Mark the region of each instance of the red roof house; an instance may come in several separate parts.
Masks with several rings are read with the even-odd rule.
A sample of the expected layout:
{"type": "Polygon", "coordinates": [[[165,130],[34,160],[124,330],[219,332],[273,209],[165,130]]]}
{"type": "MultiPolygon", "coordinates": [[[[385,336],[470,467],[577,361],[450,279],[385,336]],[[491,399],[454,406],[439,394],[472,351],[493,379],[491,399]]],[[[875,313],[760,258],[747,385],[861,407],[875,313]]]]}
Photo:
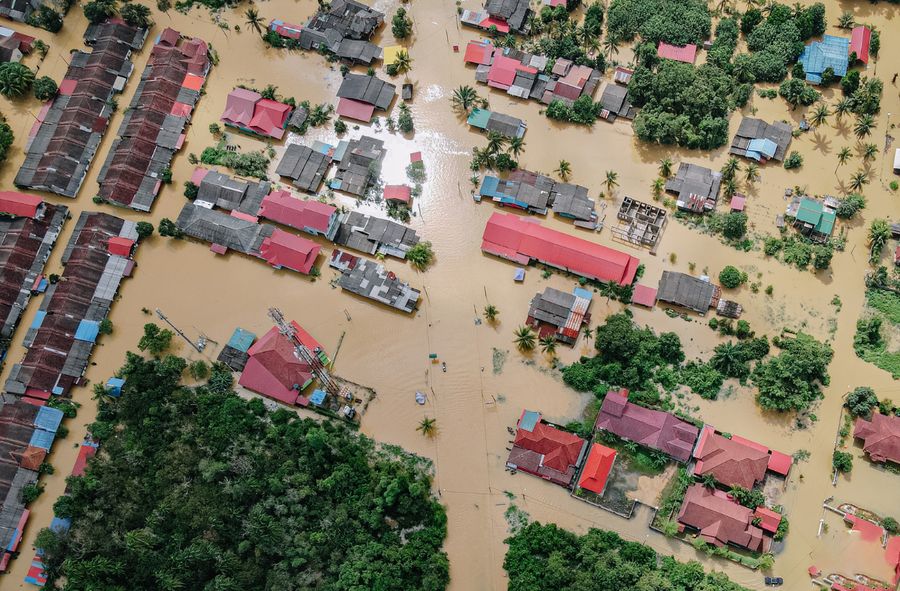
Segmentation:
{"type": "Polygon", "coordinates": [[[175,47],[177,45],[180,38],[180,33],[176,30],[172,29],[171,27],[167,27],[161,32],[157,41],[158,44],[166,45],[171,47],[175,47]]]}
{"type": "Polygon", "coordinates": [[[262,135],[277,139],[281,139],[284,135],[286,122],[292,109],[289,105],[272,100],[263,98],[256,103],[254,113],[248,125],[250,129],[262,135]]]}
{"type": "Polygon", "coordinates": [[[854,438],[863,439],[863,448],[873,462],[881,462],[890,461],[900,465],[900,417],[875,412],[870,421],[860,418],[856,420],[854,430],[854,438]]]}
{"type": "Polygon", "coordinates": [[[133,240],[119,236],[114,236],[109,238],[108,243],[108,253],[124,257],[129,257],[135,242],[133,240]]]}
{"type": "Polygon", "coordinates": [[[632,284],[640,260],[630,255],[593,242],[542,226],[539,222],[513,214],[494,212],[488,221],[483,236],[482,251],[524,265],[534,260],[591,279],[623,285],[632,284]]]}
{"type": "Polygon", "coordinates": [[[0,191],[0,213],[8,214],[19,217],[35,218],[38,209],[43,202],[40,197],[33,195],[9,191],[0,191]]]}
{"type": "Polygon", "coordinates": [[[735,486],[751,489],[756,483],[764,480],[769,460],[768,450],[764,447],[750,446],[734,439],[729,439],[715,432],[716,431],[708,425],[703,428],[694,456],[696,462],[694,474],[700,477],[710,473],[720,483],[728,487],[735,486]]]}
{"type": "Polygon", "coordinates": [[[777,530],[782,518],[781,514],[773,510],[766,507],[761,506],[756,508],[753,515],[754,519],[759,519],[760,523],[759,527],[768,532],[774,534],[777,530]]]}
{"type": "Polygon", "coordinates": [[[283,403],[291,405],[299,404],[305,406],[306,398],[300,396],[300,392],[312,381],[313,375],[310,366],[295,355],[294,347],[288,338],[280,333],[278,327],[273,327],[248,350],[249,357],[238,383],[248,389],[283,403]]]}
{"type": "Polygon", "coordinates": [[[689,460],[698,434],[698,428],[670,413],[644,408],[628,401],[628,389],[608,392],[602,404],[596,423],[596,428],[608,431],[620,437],[663,452],[682,462],[689,460]]]}
{"type": "Polygon", "coordinates": [[[82,476],[84,473],[88,459],[96,455],[97,447],[93,445],[82,444],[71,474],[74,476],[82,476]]]}
{"type": "Polygon", "coordinates": [[[492,44],[488,41],[480,41],[474,40],[467,43],[464,59],[465,63],[470,63],[478,65],[486,65],[490,64],[494,51],[492,44]]]}
{"type": "Polygon", "coordinates": [[[578,479],[578,487],[588,490],[598,495],[602,495],[604,491],[610,473],[616,458],[616,451],[612,449],[597,443],[593,443],[588,454],[584,467],[578,479]]]}
{"type": "Polygon", "coordinates": [[[762,529],[752,524],[754,517],[753,511],[731,500],[727,494],[721,491],[709,489],[701,484],[694,484],[688,488],[677,518],[679,523],[699,531],[699,535],[705,541],[718,547],[731,544],[757,552],[767,552],[771,544],[771,538],[764,535],[762,529]]]}
{"type": "Polygon", "coordinates": [[[284,267],[305,274],[309,274],[315,262],[321,247],[311,240],[277,229],[275,229],[272,235],[264,239],[260,248],[260,256],[271,265],[277,268],[284,267]]]}
{"type": "Polygon", "coordinates": [[[533,74],[537,74],[537,69],[532,67],[526,66],[519,61],[496,52],[488,74],[488,84],[489,86],[506,90],[511,86],[515,78],[516,72],[520,71],[533,74]]]}
{"type": "Polygon", "coordinates": [[[556,484],[567,487],[571,484],[587,443],[578,436],[558,429],[542,421],[539,413],[524,411],[519,421],[514,444],[507,461],[507,466],[538,476],[556,484]]]}
{"type": "Polygon", "coordinates": [[[693,44],[682,46],[671,45],[661,41],[658,46],[658,57],[664,58],[691,64],[694,64],[696,57],[697,46],[693,44]]]}
{"type": "Polygon", "coordinates": [[[654,306],[657,300],[658,289],[640,284],[636,284],[634,287],[634,291],[632,297],[632,303],[650,308],[654,306]]]}
{"type": "Polygon", "coordinates": [[[345,97],[340,97],[338,103],[336,112],[339,116],[363,122],[369,122],[374,114],[375,105],[345,97]]]}
{"type": "Polygon", "coordinates": [[[295,197],[287,190],[276,190],[263,198],[259,212],[259,216],[293,228],[315,234],[323,234],[328,232],[336,210],[334,206],[314,200],[305,200],[295,197]]]}
{"type": "Polygon", "coordinates": [[[383,191],[384,199],[389,202],[393,202],[409,204],[411,200],[411,187],[404,185],[385,185],[383,191]]]}
{"type": "Polygon", "coordinates": [[[869,60],[869,56],[871,35],[871,31],[868,27],[862,26],[857,26],[852,29],[850,45],[850,51],[856,54],[857,59],[867,64],[869,60]]]}
{"type": "Polygon", "coordinates": [[[238,126],[247,126],[253,117],[256,103],[262,98],[260,94],[254,91],[242,88],[235,88],[227,96],[225,109],[221,118],[223,122],[238,126]]]}

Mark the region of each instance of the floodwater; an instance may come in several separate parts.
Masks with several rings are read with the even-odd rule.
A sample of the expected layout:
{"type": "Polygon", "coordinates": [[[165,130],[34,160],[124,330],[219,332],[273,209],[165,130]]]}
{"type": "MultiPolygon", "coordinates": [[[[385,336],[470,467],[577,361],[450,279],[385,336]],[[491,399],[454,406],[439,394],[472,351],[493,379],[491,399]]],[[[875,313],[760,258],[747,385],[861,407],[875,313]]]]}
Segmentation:
{"type": "MultiPolygon", "coordinates": [[[[409,152],[422,150],[428,176],[411,225],[436,248],[437,263],[424,274],[390,258],[386,266],[424,292],[419,312],[408,317],[334,289],[322,254],[323,277],[316,282],[239,255],[215,256],[202,244],[153,237],[138,249],[136,274],[124,283],[111,315],[116,332],[102,339],[86,375],[93,383],[107,379],[121,363],[125,349],[134,348],[143,324],[154,319],[140,310],[159,308],[194,340],[201,332],[223,344],[237,325],[261,334],[270,327],[266,309],[276,305],[311,332],[332,354],[342,338],[334,372],[347,379],[373,387],[379,394],[362,419],[362,432],[381,442],[396,444],[434,460],[436,488],[449,513],[448,541],[453,591],[505,589],[502,563],[508,531],[504,513],[511,501],[534,518],[581,532],[590,527],[609,528],[683,559],[698,558],[748,587],[761,588],[762,574],[697,554],[690,546],[658,536],[647,528],[644,511],[628,521],[568,497],[567,491],[526,475],[512,476],[504,470],[509,433],[523,407],[542,411],[548,419],[564,422],[579,415],[588,398],[566,388],[540,353],[523,356],[511,348],[512,330],[524,321],[531,296],[548,285],[569,290],[574,282],[558,275],[545,279],[533,268],[522,285],[512,282],[513,265],[480,253],[481,233],[495,205],[471,201],[468,164],[470,149],[486,142],[449,108],[452,89],[464,83],[475,86],[474,73],[451,48],[477,36],[456,26],[454,2],[429,0],[408,5],[416,30],[410,46],[416,92],[411,106],[418,131],[409,138],[379,130],[389,150],[383,176],[386,182],[403,182],[409,152]],[[488,301],[500,309],[499,325],[476,324],[475,319],[488,301]],[[414,430],[424,415],[437,418],[438,433],[431,440],[414,430]],[[501,373],[492,372],[493,350],[509,351],[501,373]],[[446,374],[428,362],[431,351],[447,364],[446,374]],[[416,389],[430,394],[424,408],[413,402],[416,389]]],[[[688,272],[690,263],[714,276],[725,264],[737,264],[763,285],[774,285],[774,295],[753,294],[745,287],[735,294],[754,330],[774,336],[783,327],[802,328],[820,339],[833,338],[836,355],[830,367],[832,382],[809,430],[794,430],[790,420],[760,412],[750,391],[739,389],[716,402],[688,399],[698,415],[722,430],[752,438],[788,453],[808,449],[812,458],[796,467],[782,497],[792,528],[772,574],[784,577],[786,589],[807,589],[807,566],[886,579],[892,575],[878,546],[857,544],[833,517],[828,532],[817,538],[822,501],[831,496],[883,513],[896,512],[900,477],[873,469],[854,447],[854,472],[831,487],[830,462],[842,395],[857,385],[871,385],[881,397],[900,398],[900,388],[888,374],[854,357],[850,344],[862,304],[866,265],[865,227],[874,217],[897,217],[897,195],[887,191],[891,161],[882,153],[875,162],[862,219],[850,225],[846,251],[835,254],[830,271],[816,274],[791,269],[756,252],[740,253],[673,221],[666,230],[657,256],[633,251],[646,266],[645,282],[654,286],[664,268],[688,272]],[[836,294],[843,301],[839,313],[830,302],[836,294]]],[[[197,107],[184,149],[173,164],[175,183],[164,189],[150,215],[103,206],[103,210],[135,220],[175,218],[184,203],[180,187],[193,170],[186,156],[214,143],[207,126],[221,115],[226,93],[237,84],[278,86],[282,95],[332,104],[341,74],[317,55],[268,49],[244,23],[243,8],[222,13],[221,19],[245,30],[224,32],[205,10],[155,15],[158,25],[142,52],[135,56],[136,70],[118,104],[124,109],[135,90],[154,36],[167,24],[211,42],[221,58],[197,107]]],[[[540,107],[476,86],[493,108],[529,121],[522,166],[549,173],[561,158],[572,162],[572,180],[600,194],[606,169],[619,172],[619,186],[606,202],[609,222],[624,195],[648,201],[659,159],[668,156],[719,168],[727,157],[725,147],[710,154],[638,144],[627,122],[597,124],[593,129],[555,124],[539,114],[540,107]]],[[[814,193],[837,193],[861,161],[855,160],[834,174],[838,149],[855,143],[849,119],[840,127],[829,126],[794,140],[806,163],[798,172],[767,165],[749,194],[748,211],[754,232],[775,233],[774,217],[784,209],[783,188],[801,184],[814,193]]],[[[89,387],[72,392],[82,407],[66,440],[57,442],[51,458],[57,473],[44,479],[48,489],[35,503],[19,557],[0,581],[0,589],[24,589],[34,535],[47,524],[95,407],[89,387]]],[[[828,1],[830,23],[846,9],[882,30],[882,58],[869,68],[886,80],[882,111],[871,140],[883,146],[890,112],[899,113],[898,90],[889,80],[900,68],[895,5],[828,1]]],[[[657,310],[633,309],[637,322],[680,333],[689,356],[707,356],[720,339],[700,319],[690,324],[657,310]]],[[[38,74],[61,80],[69,51],[80,47],[85,23],[77,6],[71,12],[60,36],[16,25],[48,42],[51,49],[38,74]]],[[[32,99],[14,103],[0,102],[17,136],[9,160],[0,170],[3,187],[8,188],[23,157],[24,140],[40,105],[32,99]]],[[[96,176],[122,118],[116,114],[77,200],[62,200],[74,210],[95,209],[96,176]]],[[[273,0],[257,5],[262,17],[301,23],[316,9],[313,0],[273,0]]],[[[755,98],[744,111],[765,118],[799,120],[803,110],[789,111],[783,101],[755,98]]],[[[553,218],[546,225],[628,251],[633,248],[613,241],[609,229],[595,235],[553,218]]],[[[593,307],[594,323],[622,308],[599,297],[593,307]]],[[[68,223],[46,271],[60,273],[59,257],[75,221],[68,223]]],[[[589,351],[580,339],[574,348],[557,352],[564,364],[589,351]]],[[[330,126],[312,130],[302,141],[336,139],[330,126]]],[[[230,137],[246,151],[265,144],[241,135],[230,137]]],[[[22,327],[9,354],[10,363],[22,358],[22,327]]],[[[185,342],[177,342],[177,352],[192,359],[198,356],[185,342]]],[[[28,327],[40,302],[31,303],[21,325],[28,327]]],[[[394,2],[378,1],[375,7],[393,14],[394,2]]],[[[219,350],[213,342],[205,354],[212,360],[219,350]]],[[[386,27],[380,45],[393,42],[386,27]]]]}

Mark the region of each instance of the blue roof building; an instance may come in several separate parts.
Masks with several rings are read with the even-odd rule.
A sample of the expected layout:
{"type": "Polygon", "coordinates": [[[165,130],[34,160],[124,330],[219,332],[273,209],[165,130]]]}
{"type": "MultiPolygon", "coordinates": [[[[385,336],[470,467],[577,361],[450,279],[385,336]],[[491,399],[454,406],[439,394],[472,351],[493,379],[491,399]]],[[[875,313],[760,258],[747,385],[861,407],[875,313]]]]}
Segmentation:
{"type": "Polygon", "coordinates": [[[805,47],[799,59],[806,74],[806,81],[815,84],[821,83],[822,75],[826,69],[831,68],[837,77],[843,77],[848,70],[850,39],[829,35],[825,35],[822,41],[814,41],[805,47]]]}
{"type": "Polygon", "coordinates": [[[310,402],[318,406],[322,405],[326,397],[326,392],[320,389],[315,389],[310,397],[310,402]]]}
{"type": "Polygon", "coordinates": [[[246,353],[255,340],[257,336],[253,333],[239,327],[236,328],[228,342],[228,346],[240,351],[246,353]]]}
{"type": "Polygon", "coordinates": [[[121,396],[122,390],[125,383],[125,379],[114,377],[108,380],[106,384],[106,389],[109,396],[117,398],[121,396]]]}
{"type": "Polygon", "coordinates": [[[83,319],[80,322],[76,330],[75,337],[73,337],[77,340],[94,343],[99,333],[99,322],[83,319]]]}
{"type": "Polygon", "coordinates": [[[61,410],[45,406],[39,409],[34,421],[34,425],[39,428],[52,433],[56,432],[64,416],[63,412],[61,410]]]}

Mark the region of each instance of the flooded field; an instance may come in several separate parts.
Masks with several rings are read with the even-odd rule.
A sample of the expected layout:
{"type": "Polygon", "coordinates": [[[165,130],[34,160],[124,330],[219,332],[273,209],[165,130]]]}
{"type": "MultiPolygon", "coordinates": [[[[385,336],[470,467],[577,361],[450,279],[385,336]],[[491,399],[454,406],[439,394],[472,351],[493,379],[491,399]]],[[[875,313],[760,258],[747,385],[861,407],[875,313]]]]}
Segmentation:
{"type": "MultiPolygon", "coordinates": [[[[335,275],[321,254],[322,278],[313,281],[234,253],[218,257],[202,244],[155,236],[140,247],[134,277],[125,281],[111,313],[115,333],[101,338],[86,376],[92,383],[106,380],[122,362],[124,351],[135,346],[144,323],[154,319],[141,311],[159,308],[194,340],[202,332],[215,341],[204,354],[212,360],[237,325],[262,335],[271,325],[265,311],[275,305],[315,336],[331,354],[341,341],[334,369],[339,376],[376,389],[377,397],[362,418],[361,431],[381,442],[395,444],[434,460],[435,488],[448,509],[451,588],[455,591],[506,589],[502,563],[508,531],[504,513],[512,502],[534,518],[581,532],[592,526],[611,529],[683,559],[698,559],[749,587],[761,588],[762,574],[699,554],[689,545],[654,534],[640,510],[630,522],[569,497],[567,491],[526,475],[512,476],[504,469],[509,433],[523,407],[542,411],[548,419],[563,423],[578,416],[590,398],[566,388],[543,354],[520,355],[512,346],[512,330],[524,321],[531,297],[547,285],[570,291],[573,280],[530,269],[523,283],[513,283],[513,265],[480,252],[481,234],[495,205],[471,200],[468,163],[472,147],[486,144],[449,105],[452,90],[463,83],[475,86],[474,73],[453,50],[477,35],[456,25],[456,5],[449,0],[420,0],[408,6],[415,25],[409,49],[413,64],[415,134],[410,136],[350,126],[347,138],[366,132],[386,141],[385,182],[404,182],[410,152],[422,151],[428,177],[410,225],[435,246],[436,263],[425,273],[390,258],[385,265],[424,293],[418,313],[409,317],[344,293],[328,284],[335,275]],[[428,440],[415,430],[423,415],[437,418],[437,435],[428,440]],[[475,321],[488,301],[501,311],[495,327],[475,321]],[[509,351],[499,371],[494,371],[494,350],[509,351]],[[424,408],[414,402],[416,389],[429,393],[424,408]],[[447,365],[446,374],[428,360],[433,352],[447,365]]],[[[688,400],[706,422],[789,453],[807,449],[812,457],[795,467],[782,498],[792,528],[773,570],[789,589],[808,589],[807,566],[890,579],[891,572],[878,545],[860,543],[832,515],[828,533],[817,537],[824,499],[831,497],[897,517],[900,476],[877,470],[857,456],[854,471],[831,487],[830,466],[842,395],[858,385],[872,386],[880,397],[900,398],[900,386],[888,374],[858,359],[851,350],[855,323],[864,302],[863,278],[868,268],[864,229],[873,218],[900,216],[900,196],[888,190],[891,153],[879,152],[866,193],[869,206],[848,229],[846,251],[835,253],[830,270],[813,274],[765,258],[760,251],[740,252],[671,220],[655,257],[613,240],[609,230],[591,233],[549,216],[542,224],[638,255],[646,268],[643,282],[654,286],[664,269],[707,271],[712,276],[732,263],[774,290],[771,297],[743,288],[735,294],[756,333],[774,335],[784,327],[805,330],[820,339],[835,339],[830,383],[811,429],[796,430],[790,418],[762,412],[754,403],[752,390],[739,388],[716,401],[688,400]],[[837,294],[842,302],[839,311],[830,303],[837,294]]],[[[101,210],[136,220],[175,219],[183,205],[182,186],[193,170],[187,156],[215,143],[207,127],[221,116],[226,94],[236,85],[277,85],[282,96],[334,105],[341,72],[318,55],[269,49],[245,23],[242,7],[217,17],[244,30],[224,32],[205,9],[154,15],[157,25],[143,50],[133,57],[136,68],[77,200],[47,197],[78,212],[93,209],[97,174],[148,57],[153,38],[167,25],[210,42],[220,57],[197,106],[185,146],[173,163],[174,183],[163,189],[150,215],[103,206],[101,210]]],[[[549,173],[562,158],[572,163],[572,180],[599,195],[606,170],[618,171],[619,186],[605,202],[609,221],[625,195],[648,201],[660,158],[696,162],[718,170],[727,158],[726,148],[707,153],[639,144],[627,122],[598,123],[592,128],[554,123],[539,113],[540,107],[476,85],[493,109],[525,119],[529,126],[521,166],[549,173]]],[[[837,127],[833,116],[828,126],[796,138],[791,146],[805,157],[802,169],[788,172],[776,164],[761,167],[761,178],[749,192],[750,232],[775,233],[774,217],[785,209],[784,187],[804,186],[812,193],[839,194],[859,159],[835,172],[839,148],[856,145],[850,118],[837,127]]],[[[57,473],[44,479],[47,489],[35,503],[20,555],[0,582],[0,589],[23,589],[35,534],[50,523],[53,502],[61,491],[95,407],[90,388],[78,388],[72,395],[82,405],[66,439],[56,443],[51,460],[57,473]]],[[[847,9],[882,32],[881,58],[869,68],[886,82],[881,112],[871,140],[884,147],[891,113],[900,114],[898,88],[889,81],[900,68],[898,5],[827,1],[829,24],[847,9]]],[[[659,307],[652,310],[633,308],[637,322],[680,334],[688,357],[706,356],[721,339],[700,319],[671,318],[659,307]]],[[[62,79],[69,51],[79,47],[86,23],[76,5],[58,36],[16,25],[51,46],[38,74],[62,79]]],[[[0,98],[0,108],[13,127],[17,140],[0,172],[2,186],[8,190],[23,158],[24,141],[40,106],[34,98],[12,103],[0,98]]],[[[301,23],[317,8],[312,0],[272,0],[256,5],[262,17],[301,23]]],[[[754,97],[743,113],[799,123],[804,110],[790,111],[785,102],[754,97]]],[[[23,354],[21,340],[40,303],[32,302],[14,339],[2,377],[23,354]]],[[[597,296],[592,307],[594,325],[622,307],[597,296]]],[[[70,220],[48,264],[47,273],[59,273],[61,251],[75,224],[70,220]]],[[[337,140],[330,124],[288,141],[337,140]]],[[[591,350],[581,337],[574,347],[557,350],[563,364],[591,350]]],[[[264,143],[243,135],[228,134],[245,151],[263,148],[264,143]]],[[[379,0],[374,7],[392,15],[396,3],[379,0]]],[[[176,352],[191,359],[199,355],[180,341],[176,352]]],[[[392,44],[388,26],[376,43],[392,44]]],[[[732,134],[741,119],[737,112],[731,119],[732,134]]],[[[355,201],[339,196],[339,202],[354,208],[355,201]]]]}

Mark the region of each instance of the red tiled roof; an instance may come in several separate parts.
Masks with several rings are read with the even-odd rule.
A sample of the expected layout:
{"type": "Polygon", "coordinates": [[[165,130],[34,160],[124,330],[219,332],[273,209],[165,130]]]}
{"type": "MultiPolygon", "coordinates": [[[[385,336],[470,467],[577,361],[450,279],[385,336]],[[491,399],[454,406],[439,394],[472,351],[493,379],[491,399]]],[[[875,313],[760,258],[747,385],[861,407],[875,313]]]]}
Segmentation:
{"type": "Polygon", "coordinates": [[[603,401],[596,423],[596,428],[606,430],[618,436],[661,451],[680,461],[685,461],[689,459],[698,434],[697,427],[666,412],[648,409],[629,402],[627,398],[628,390],[609,391],[603,401]]]}
{"type": "Polygon", "coordinates": [[[869,422],[860,417],[856,420],[854,430],[854,438],[863,439],[863,448],[873,462],[891,461],[895,463],[900,463],[900,417],[892,415],[888,416],[875,412],[869,422]]]}
{"type": "Polygon", "coordinates": [[[128,257],[131,253],[132,248],[135,241],[124,237],[114,236],[116,237],[110,237],[108,243],[108,251],[110,254],[128,257]]]}
{"type": "Polygon", "coordinates": [[[723,546],[730,543],[758,552],[767,552],[772,540],[764,535],[762,529],[752,524],[753,512],[730,499],[725,492],[711,490],[700,484],[694,484],[688,488],[677,519],[681,523],[699,530],[701,539],[716,546],[723,546]]]}
{"type": "Polygon", "coordinates": [[[532,431],[517,429],[514,445],[543,455],[543,465],[563,473],[571,466],[575,466],[585,441],[576,435],[558,429],[542,422],[538,422],[532,431]]]}
{"type": "Polygon", "coordinates": [[[271,193],[262,200],[259,216],[288,226],[300,230],[308,228],[323,233],[327,232],[332,216],[337,209],[333,206],[313,200],[304,200],[293,196],[289,191],[279,190],[271,193]]]}
{"type": "Polygon", "coordinates": [[[682,46],[671,45],[664,42],[660,42],[658,48],[658,57],[663,58],[670,59],[691,64],[695,63],[697,46],[693,44],[682,46]]]}
{"type": "Polygon", "coordinates": [[[488,83],[490,86],[507,89],[512,85],[517,71],[521,71],[534,74],[537,73],[536,68],[526,66],[517,60],[505,56],[497,52],[494,57],[493,62],[488,73],[488,83]]]}
{"type": "Polygon", "coordinates": [[[40,467],[46,457],[47,453],[45,449],[28,445],[23,451],[21,459],[20,466],[25,469],[37,471],[40,467]]]}
{"type": "Polygon", "coordinates": [[[486,17],[479,24],[480,27],[486,30],[493,26],[496,28],[499,33],[507,33],[510,31],[510,27],[506,21],[486,14],[486,17]]]}
{"type": "Polygon", "coordinates": [[[159,36],[157,43],[160,44],[167,45],[172,47],[176,46],[180,38],[180,33],[170,27],[166,27],[159,36]]]}
{"type": "Polygon", "coordinates": [[[768,450],[762,446],[748,445],[735,438],[729,439],[718,434],[708,425],[703,428],[694,456],[697,460],[694,473],[699,476],[712,474],[718,482],[726,486],[739,486],[749,489],[756,483],[764,480],[769,458],[768,450]]]}
{"type": "Polygon", "coordinates": [[[251,129],[263,135],[279,139],[284,135],[284,127],[288,117],[292,109],[289,105],[272,100],[263,98],[256,103],[254,113],[247,126],[251,129]]]}
{"type": "Polygon", "coordinates": [[[850,46],[849,50],[855,53],[859,60],[867,64],[869,60],[869,53],[870,47],[871,31],[868,27],[862,26],[857,26],[852,29],[851,36],[850,46]]]}
{"type": "Polygon", "coordinates": [[[383,191],[383,196],[386,201],[395,201],[409,204],[411,198],[411,187],[404,185],[385,185],[383,191]]]}
{"type": "Polygon", "coordinates": [[[596,443],[593,443],[578,481],[578,486],[600,495],[603,494],[609,474],[613,466],[616,456],[616,451],[612,449],[596,443]]]}
{"type": "Polygon", "coordinates": [[[0,191],[0,212],[16,216],[34,218],[38,208],[43,201],[39,196],[10,191],[0,191]]]}
{"type": "Polygon", "coordinates": [[[475,41],[471,41],[467,44],[464,56],[464,62],[480,65],[486,65],[490,64],[494,49],[492,45],[488,42],[475,41]]]}
{"type": "Polygon", "coordinates": [[[96,455],[97,450],[96,446],[83,444],[80,449],[71,473],[72,476],[82,476],[84,473],[88,459],[96,455]]]}
{"type": "Polygon", "coordinates": [[[309,365],[295,356],[293,343],[279,332],[278,327],[273,327],[248,350],[249,358],[239,380],[239,384],[251,390],[287,404],[294,405],[297,401],[300,389],[312,379],[312,373],[309,365]]]}
{"type": "Polygon", "coordinates": [[[271,237],[265,238],[260,248],[260,255],[270,264],[277,267],[285,267],[307,275],[313,266],[320,249],[319,245],[310,240],[275,228],[271,237]]]}
{"type": "Polygon", "coordinates": [[[373,115],[375,109],[375,105],[344,97],[339,99],[336,111],[339,116],[345,117],[359,121],[365,122],[369,122],[373,115]]]}
{"type": "Polygon", "coordinates": [[[253,91],[241,88],[234,88],[227,97],[225,109],[221,118],[224,121],[232,123],[236,125],[248,125],[253,116],[255,105],[261,99],[261,95],[253,91]]]}
{"type": "Polygon", "coordinates": [[[635,257],[590,241],[548,228],[514,214],[497,213],[492,214],[488,221],[483,235],[482,250],[523,265],[534,259],[556,267],[566,269],[575,274],[607,282],[614,282],[620,285],[627,285],[633,282],[639,262],[635,257]]]}
{"type": "Polygon", "coordinates": [[[754,519],[760,519],[760,527],[764,530],[771,533],[775,533],[782,519],[782,515],[775,511],[766,507],[761,506],[756,508],[753,515],[754,519]]]}

